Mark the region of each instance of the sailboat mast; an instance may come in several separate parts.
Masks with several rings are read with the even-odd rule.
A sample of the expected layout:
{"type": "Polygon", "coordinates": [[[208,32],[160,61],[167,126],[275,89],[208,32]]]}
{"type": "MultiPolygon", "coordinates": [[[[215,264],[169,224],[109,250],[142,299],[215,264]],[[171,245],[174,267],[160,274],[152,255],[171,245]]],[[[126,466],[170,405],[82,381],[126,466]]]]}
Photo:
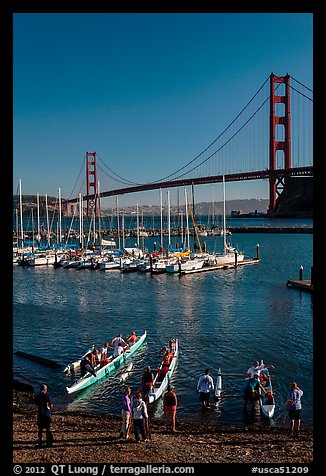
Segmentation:
{"type": "Polygon", "coordinates": [[[97,185],[98,201],[98,227],[99,241],[99,245],[101,254],[102,256],[102,246],[101,229],[101,220],[100,203],[100,181],[97,181],[97,185]]]}
{"type": "Polygon", "coordinates": [[[40,215],[39,198],[39,193],[37,193],[37,240],[39,243],[41,239],[40,230],[40,215]]]}
{"type": "Polygon", "coordinates": [[[160,189],[160,219],[161,237],[161,243],[162,257],[163,255],[163,202],[162,193],[162,189],[160,189]]]}
{"type": "Polygon", "coordinates": [[[59,187],[58,191],[59,207],[59,243],[61,246],[61,228],[62,230],[61,216],[62,212],[61,211],[61,190],[59,187]]]}
{"type": "Polygon", "coordinates": [[[23,217],[22,200],[22,181],[23,180],[19,179],[19,190],[20,208],[20,224],[21,236],[22,248],[24,248],[24,240],[23,223],[23,217]]]}
{"type": "Polygon", "coordinates": [[[140,246],[140,242],[139,227],[139,205],[137,201],[136,206],[137,213],[136,211],[137,222],[137,226],[136,224],[137,228],[136,230],[137,234],[137,244],[138,248],[140,246]]]}
{"type": "Polygon", "coordinates": [[[226,253],[226,247],[227,249],[226,242],[226,214],[225,195],[225,177],[223,174],[223,241],[224,253],[226,253]]]}
{"type": "Polygon", "coordinates": [[[48,246],[50,246],[50,237],[49,220],[48,207],[47,194],[45,195],[46,211],[47,228],[47,238],[48,246]]]}
{"type": "Polygon", "coordinates": [[[80,240],[79,238],[80,244],[80,249],[83,249],[83,208],[82,195],[83,194],[79,193],[79,232],[80,240]]]}
{"type": "Polygon", "coordinates": [[[32,251],[34,251],[34,223],[33,208],[31,210],[32,229],[32,251]]]}
{"type": "MultiPolygon", "coordinates": [[[[190,250],[190,244],[189,227],[188,210],[188,200],[187,191],[185,187],[185,205],[186,223],[186,227],[187,245],[187,249],[190,250]]],[[[189,256],[190,258],[190,253],[189,256]]]]}
{"type": "Polygon", "coordinates": [[[117,221],[117,225],[118,241],[119,251],[121,248],[120,231],[120,224],[119,213],[118,196],[116,196],[116,207],[117,221]]]}
{"type": "Polygon", "coordinates": [[[15,209],[16,225],[16,230],[17,246],[17,251],[18,253],[19,245],[19,232],[18,215],[18,208],[15,209]]]}
{"type": "Polygon", "coordinates": [[[125,247],[125,224],[124,215],[125,217],[124,213],[124,209],[122,209],[122,245],[124,249],[125,247]]]}
{"type": "Polygon", "coordinates": [[[168,244],[170,248],[171,242],[171,232],[170,215],[170,194],[168,190],[167,192],[168,210],[168,244]]]}

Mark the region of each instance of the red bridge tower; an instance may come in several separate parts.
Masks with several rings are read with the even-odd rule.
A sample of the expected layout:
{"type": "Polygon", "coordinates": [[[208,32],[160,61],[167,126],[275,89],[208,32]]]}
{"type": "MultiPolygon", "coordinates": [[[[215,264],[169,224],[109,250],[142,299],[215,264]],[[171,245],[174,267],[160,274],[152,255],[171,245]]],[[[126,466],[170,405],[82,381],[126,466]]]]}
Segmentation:
{"type": "Polygon", "coordinates": [[[272,173],[269,180],[269,206],[268,213],[272,213],[275,209],[277,197],[283,192],[287,178],[277,174],[277,168],[283,168],[286,170],[291,168],[291,126],[290,103],[290,77],[288,74],[285,76],[276,76],[273,72],[270,76],[270,138],[269,161],[269,168],[272,173]],[[284,140],[278,140],[277,127],[280,123],[284,128],[284,140]],[[283,167],[277,166],[277,151],[283,151],[283,167]],[[276,103],[284,103],[284,115],[276,114],[276,103]],[[280,95],[274,93],[278,88],[280,83],[285,84],[285,95],[280,95]],[[277,83],[277,88],[274,87],[277,83]]]}
{"type": "Polygon", "coordinates": [[[97,181],[96,158],[96,152],[86,152],[86,173],[87,195],[87,216],[90,216],[95,208],[95,215],[98,211],[97,188],[97,181]],[[94,199],[89,198],[90,195],[94,195],[94,199]]]}

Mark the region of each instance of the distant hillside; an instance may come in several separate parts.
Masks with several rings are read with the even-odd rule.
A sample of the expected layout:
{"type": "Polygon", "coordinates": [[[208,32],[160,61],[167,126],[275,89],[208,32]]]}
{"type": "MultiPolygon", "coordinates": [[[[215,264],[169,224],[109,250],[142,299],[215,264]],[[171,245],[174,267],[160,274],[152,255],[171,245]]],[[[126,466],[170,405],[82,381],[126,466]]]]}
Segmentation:
{"type": "MultiPolygon", "coordinates": [[[[268,207],[269,201],[268,199],[238,199],[236,200],[232,200],[226,201],[226,214],[230,214],[232,210],[241,210],[245,213],[253,212],[257,209],[257,212],[266,212],[268,207]]],[[[195,205],[195,211],[196,215],[203,215],[212,214],[213,210],[212,203],[208,202],[202,202],[195,205]]],[[[223,202],[215,202],[214,205],[214,214],[223,214],[223,202]]]]}
{"type": "MultiPolygon", "coordinates": [[[[240,199],[226,201],[226,213],[229,214],[233,210],[241,210],[245,213],[253,212],[256,210],[259,212],[266,212],[268,207],[268,199],[240,199]]],[[[214,211],[212,202],[200,202],[195,204],[195,215],[218,215],[223,213],[223,202],[214,202],[214,211]]],[[[36,214],[37,203],[37,199],[36,195],[23,195],[22,199],[24,215],[29,215],[32,208],[36,214]]],[[[139,208],[144,216],[160,215],[160,207],[157,205],[145,205],[139,208]]],[[[58,207],[58,197],[47,197],[49,211],[58,207]]],[[[39,196],[40,210],[40,215],[45,216],[45,196],[39,196]]],[[[135,206],[123,207],[125,215],[136,214],[136,204],[135,206]]],[[[19,208],[19,195],[13,195],[13,209],[19,208]]],[[[112,208],[108,209],[102,208],[101,213],[103,215],[112,215],[112,208]]],[[[178,211],[176,205],[171,205],[171,214],[177,214],[178,211]]],[[[62,199],[63,213],[64,213],[65,198],[62,199]]],[[[184,214],[185,210],[184,205],[180,207],[184,214]]]]}
{"type": "Polygon", "coordinates": [[[290,178],[287,182],[284,190],[277,200],[275,211],[272,216],[275,217],[313,217],[313,177],[298,177],[296,178],[290,178]]]}

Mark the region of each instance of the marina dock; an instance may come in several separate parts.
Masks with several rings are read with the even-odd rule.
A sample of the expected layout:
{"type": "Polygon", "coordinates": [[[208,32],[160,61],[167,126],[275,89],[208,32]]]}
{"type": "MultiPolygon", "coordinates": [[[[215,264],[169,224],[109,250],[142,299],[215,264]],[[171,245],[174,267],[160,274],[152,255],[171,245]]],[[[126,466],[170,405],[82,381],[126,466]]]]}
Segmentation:
{"type": "Polygon", "coordinates": [[[200,273],[218,270],[223,269],[225,270],[230,269],[234,269],[240,266],[258,264],[260,261],[260,259],[254,258],[249,258],[251,259],[246,259],[237,263],[232,263],[220,265],[205,266],[205,267],[198,269],[183,271],[179,272],[179,275],[191,274],[196,273],[200,273]]]}
{"type": "Polygon", "coordinates": [[[289,288],[293,288],[298,289],[304,291],[311,292],[312,294],[313,290],[313,285],[311,281],[312,280],[288,280],[286,284],[287,287],[289,288]]]}

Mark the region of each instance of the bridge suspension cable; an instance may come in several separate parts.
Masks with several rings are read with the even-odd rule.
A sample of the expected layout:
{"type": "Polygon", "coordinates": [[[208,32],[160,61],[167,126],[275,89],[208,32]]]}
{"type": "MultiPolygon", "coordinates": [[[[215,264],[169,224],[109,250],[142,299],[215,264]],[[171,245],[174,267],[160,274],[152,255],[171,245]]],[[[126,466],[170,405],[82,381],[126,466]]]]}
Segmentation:
{"type": "MultiPolygon", "coordinates": [[[[166,176],[159,180],[153,183],[156,183],[167,180],[186,168],[190,165],[196,160],[200,157],[214,144],[223,136],[244,112],[256,97],[266,84],[269,80],[269,75],[262,85],[246,105],[224,130],[201,152],[185,165],[173,173],[166,176]]],[[[197,166],[192,169],[185,173],[188,173],[197,168],[197,166]]],[[[178,176],[174,178],[178,178],[184,176],[185,174],[178,176]]],[[[205,161],[201,162],[198,166],[205,162],[205,161]]],[[[213,153],[209,158],[213,156],[213,153]]]]}

